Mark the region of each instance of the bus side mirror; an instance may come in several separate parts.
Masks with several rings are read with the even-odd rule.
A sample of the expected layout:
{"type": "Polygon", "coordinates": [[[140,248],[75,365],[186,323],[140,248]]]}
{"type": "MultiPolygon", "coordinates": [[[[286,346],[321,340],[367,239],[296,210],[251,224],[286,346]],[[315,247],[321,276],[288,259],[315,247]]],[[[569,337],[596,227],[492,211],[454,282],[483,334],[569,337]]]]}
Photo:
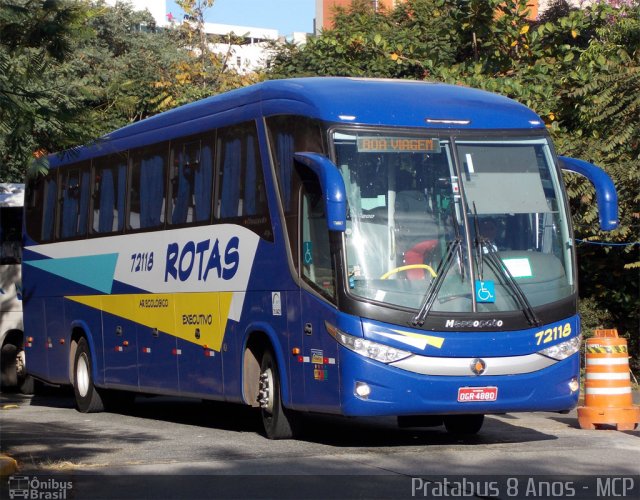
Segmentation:
{"type": "Polygon", "coordinates": [[[600,226],[602,230],[609,231],[618,227],[618,202],[616,190],[611,178],[600,168],[590,163],[581,160],[568,157],[559,156],[560,167],[564,170],[579,174],[585,177],[594,185],[598,206],[600,226]]]}
{"type": "Polygon", "coordinates": [[[299,152],[294,154],[294,159],[301,164],[309,168],[315,173],[319,180],[323,192],[323,196],[325,203],[325,211],[327,215],[327,222],[329,230],[334,231],[345,231],[346,227],[346,218],[347,202],[346,191],[343,179],[337,167],[326,157],[317,153],[299,152]]]}

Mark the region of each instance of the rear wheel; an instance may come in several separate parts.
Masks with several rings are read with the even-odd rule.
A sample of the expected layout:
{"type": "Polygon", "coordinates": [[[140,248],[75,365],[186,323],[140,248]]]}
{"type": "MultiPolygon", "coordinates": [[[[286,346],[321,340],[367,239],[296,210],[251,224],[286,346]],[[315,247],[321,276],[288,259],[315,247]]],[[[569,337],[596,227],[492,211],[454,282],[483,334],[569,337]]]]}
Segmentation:
{"type": "Polygon", "coordinates": [[[471,415],[448,415],[444,417],[444,423],[445,427],[449,433],[459,435],[470,435],[477,434],[482,427],[484,420],[484,414],[473,414],[471,415]]]}
{"type": "Polygon", "coordinates": [[[280,377],[276,361],[271,351],[267,349],[262,356],[260,372],[259,389],[259,402],[261,410],[262,421],[266,436],[270,439],[288,439],[293,437],[295,428],[294,416],[292,412],[285,409],[282,404],[280,381],[280,377]]]}
{"type": "Polygon", "coordinates": [[[18,375],[18,348],[14,345],[10,343],[7,343],[2,346],[0,353],[1,358],[0,362],[1,374],[0,383],[3,390],[11,389],[12,390],[19,386],[18,375]]]}
{"type": "Polygon", "coordinates": [[[104,410],[104,403],[94,384],[92,373],[92,363],[90,351],[87,342],[85,338],[81,338],[78,343],[75,355],[74,364],[74,382],[73,380],[76,407],[80,412],[87,413],[100,412],[104,410]]]}

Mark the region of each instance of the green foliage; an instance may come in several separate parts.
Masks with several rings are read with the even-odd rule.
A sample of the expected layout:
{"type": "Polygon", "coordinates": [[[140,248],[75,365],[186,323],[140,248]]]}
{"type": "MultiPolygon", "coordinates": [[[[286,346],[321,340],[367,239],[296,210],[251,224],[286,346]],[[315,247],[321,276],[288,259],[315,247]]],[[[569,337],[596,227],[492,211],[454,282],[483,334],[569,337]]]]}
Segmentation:
{"type": "Polygon", "coordinates": [[[155,105],[154,111],[159,112],[222,92],[253,83],[261,79],[258,74],[241,75],[227,67],[227,61],[232,55],[232,46],[243,44],[243,38],[232,34],[224,37],[206,34],[204,28],[205,11],[214,4],[214,0],[179,0],[175,2],[181,7],[188,17],[188,21],[173,27],[168,34],[177,41],[180,48],[177,59],[173,63],[168,72],[164,73],[156,82],[154,86],[159,92],[154,101],[155,105]],[[214,43],[226,45],[227,49],[224,54],[212,51],[210,45],[214,43]]]}
{"type": "MultiPolygon", "coordinates": [[[[153,17],[147,12],[135,12],[128,2],[118,2],[115,7],[107,6],[104,1],[56,0],[13,0],[0,3],[0,181],[21,181],[32,157],[86,143],[114,129],[176,106],[251,82],[259,76],[243,77],[228,69],[223,58],[211,52],[203,28],[204,11],[213,4],[213,0],[180,0],[180,4],[191,17],[191,21],[169,29],[157,29],[153,17]]],[[[42,169],[42,159],[34,169],[42,169]]]]}
{"type": "Polygon", "coordinates": [[[338,9],[335,18],[335,28],[324,31],[321,37],[311,38],[303,48],[290,44],[283,48],[275,47],[271,62],[271,76],[284,77],[310,75],[320,75],[407,78],[422,79],[428,77],[434,68],[454,63],[456,55],[456,48],[461,42],[462,33],[457,27],[455,19],[458,11],[454,2],[438,1],[410,0],[401,4],[392,13],[372,12],[369,2],[355,2],[350,9],[338,9]]]}
{"type": "Polygon", "coordinates": [[[17,181],[23,178],[24,167],[33,152],[40,145],[54,142],[69,145],[84,137],[87,128],[82,116],[85,110],[79,103],[80,84],[68,79],[68,69],[65,65],[71,55],[73,40],[83,36],[82,22],[83,6],[74,2],[31,0],[4,1],[0,6],[0,182],[17,181]]]}
{"type": "Polygon", "coordinates": [[[610,233],[599,232],[595,194],[589,182],[570,174],[565,178],[573,212],[576,237],[582,240],[617,243],[622,246],[604,246],[581,243],[577,247],[580,269],[580,291],[587,324],[601,322],[606,327],[615,327],[628,338],[632,353],[639,359],[640,301],[639,279],[640,197],[640,2],[598,2],[584,9],[573,8],[563,0],[556,0],[539,20],[529,20],[527,0],[469,0],[450,2],[434,0],[408,0],[389,13],[374,13],[360,3],[338,13],[333,29],[326,31],[303,47],[288,46],[273,53],[270,77],[321,75],[337,75],[429,79],[481,88],[508,96],[532,108],[544,119],[560,153],[588,160],[604,168],[617,186],[620,210],[620,228],[610,233]]]}

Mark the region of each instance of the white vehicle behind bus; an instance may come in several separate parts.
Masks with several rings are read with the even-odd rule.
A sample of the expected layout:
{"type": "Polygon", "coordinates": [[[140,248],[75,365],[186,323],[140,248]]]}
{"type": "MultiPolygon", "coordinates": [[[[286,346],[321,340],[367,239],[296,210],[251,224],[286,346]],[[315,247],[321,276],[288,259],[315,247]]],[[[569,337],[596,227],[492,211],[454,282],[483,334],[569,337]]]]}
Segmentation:
{"type": "Polygon", "coordinates": [[[31,392],[32,379],[26,377],[25,366],[22,303],[21,274],[22,238],[22,221],[24,194],[24,184],[6,183],[0,183],[0,311],[1,385],[3,389],[18,388],[24,392],[31,392]]]}

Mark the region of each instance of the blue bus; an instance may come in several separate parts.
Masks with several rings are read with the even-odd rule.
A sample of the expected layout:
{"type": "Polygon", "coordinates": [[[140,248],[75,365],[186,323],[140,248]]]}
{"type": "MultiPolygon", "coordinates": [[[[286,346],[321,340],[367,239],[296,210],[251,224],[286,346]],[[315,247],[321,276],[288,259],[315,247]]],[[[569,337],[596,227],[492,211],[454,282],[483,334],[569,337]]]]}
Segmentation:
{"type": "Polygon", "coordinates": [[[531,110],[507,98],[469,88],[422,82],[341,78],[307,78],[265,82],[199,101],[124,127],[84,147],[49,157],[48,175],[28,179],[23,264],[25,331],[30,375],[50,383],[73,385],[78,411],[92,412],[130,401],[135,393],[176,395],[241,403],[260,410],[266,436],[274,439],[294,436],[302,413],[314,412],[352,416],[397,416],[399,425],[443,425],[453,433],[478,433],[486,414],[523,411],[568,411],[578,402],[580,333],[574,241],[561,169],[577,172],[594,182],[603,230],[617,226],[617,197],[609,177],[592,164],[556,155],[543,121],[531,110]]]}

